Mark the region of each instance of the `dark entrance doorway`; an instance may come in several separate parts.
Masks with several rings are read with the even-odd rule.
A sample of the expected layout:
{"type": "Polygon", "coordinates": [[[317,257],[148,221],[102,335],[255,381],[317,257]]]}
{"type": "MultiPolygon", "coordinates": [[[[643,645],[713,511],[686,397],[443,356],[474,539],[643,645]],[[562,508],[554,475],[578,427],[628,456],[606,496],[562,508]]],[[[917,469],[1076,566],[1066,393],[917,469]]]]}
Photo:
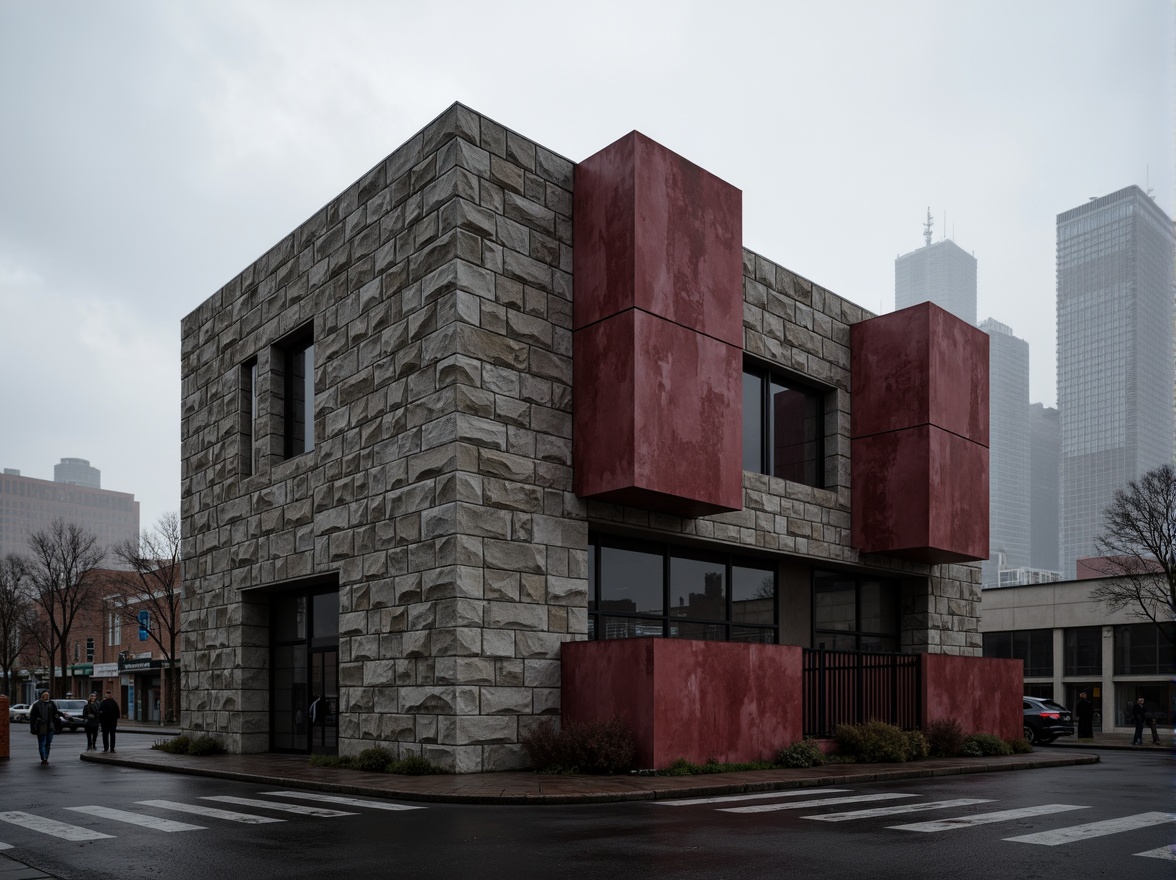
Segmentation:
{"type": "Polygon", "coordinates": [[[271,751],[337,754],[338,682],[338,588],[311,587],[272,595],[271,604],[271,751]]]}

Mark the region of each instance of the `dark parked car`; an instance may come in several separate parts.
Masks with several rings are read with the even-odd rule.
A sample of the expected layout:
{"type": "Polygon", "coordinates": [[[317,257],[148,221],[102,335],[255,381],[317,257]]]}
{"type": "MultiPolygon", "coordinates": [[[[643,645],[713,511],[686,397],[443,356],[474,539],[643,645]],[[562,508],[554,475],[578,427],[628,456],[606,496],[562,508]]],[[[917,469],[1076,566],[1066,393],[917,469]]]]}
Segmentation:
{"type": "Polygon", "coordinates": [[[1041,698],[1025,696],[1023,700],[1023,714],[1024,736],[1030,744],[1048,744],[1061,736],[1074,735],[1075,731],[1070,710],[1051,700],[1041,698]]]}

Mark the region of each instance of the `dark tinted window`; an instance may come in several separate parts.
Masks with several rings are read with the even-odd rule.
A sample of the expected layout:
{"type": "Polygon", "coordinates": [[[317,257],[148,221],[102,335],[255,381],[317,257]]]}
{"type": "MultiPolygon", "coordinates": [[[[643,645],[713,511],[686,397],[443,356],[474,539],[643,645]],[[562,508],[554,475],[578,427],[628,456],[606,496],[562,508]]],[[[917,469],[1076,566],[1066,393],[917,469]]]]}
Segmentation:
{"type": "Polygon", "coordinates": [[[743,375],[743,469],[817,487],[824,486],[824,392],[764,369],[747,367],[743,375]]]}

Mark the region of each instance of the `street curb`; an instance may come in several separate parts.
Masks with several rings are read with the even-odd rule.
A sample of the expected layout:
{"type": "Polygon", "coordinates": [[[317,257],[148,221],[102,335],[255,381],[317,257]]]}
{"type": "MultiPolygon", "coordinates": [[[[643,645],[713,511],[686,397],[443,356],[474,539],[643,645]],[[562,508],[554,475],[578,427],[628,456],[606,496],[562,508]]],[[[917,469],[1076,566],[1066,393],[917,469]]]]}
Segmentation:
{"type": "MultiPolygon", "coordinates": [[[[331,782],[219,769],[212,766],[166,765],[107,755],[82,753],[79,758],[85,761],[156,771],[353,795],[422,802],[485,805],[565,805],[647,801],[755,793],[841,785],[932,778],[979,773],[1040,769],[1100,763],[1098,755],[1060,756],[1021,761],[967,759],[967,762],[932,768],[896,767],[866,771],[792,779],[734,783],[684,784],[672,788],[571,794],[552,794],[532,793],[512,795],[433,793],[341,782],[331,782]]],[[[198,759],[215,763],[216,756],[198,759]]]]}

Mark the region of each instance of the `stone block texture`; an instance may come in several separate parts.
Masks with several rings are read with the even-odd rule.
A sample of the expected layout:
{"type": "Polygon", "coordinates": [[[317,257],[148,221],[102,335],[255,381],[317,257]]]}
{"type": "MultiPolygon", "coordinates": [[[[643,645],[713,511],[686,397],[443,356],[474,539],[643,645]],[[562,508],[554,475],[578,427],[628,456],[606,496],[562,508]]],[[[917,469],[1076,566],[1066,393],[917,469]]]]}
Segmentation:
{"type": "Polygon", "coordinates": [[[868,567],[903,579],[903,648],[978,656],[978,568],[862,556],[850,546],[850,327],[867,312],[745,249],[742,253],[744,355],[805,376],[827,388],[825,490],[742,472],[742,510],[696,517],[578,498],[572,486],[572,219],[574,163],[461,105],[454,105],[189,314],[182,322],[183,729],[214,734],[234,752],[260,752],[270,748],[270,597],[274,590],[313,583],[337,584],[339,592],[339,751],[351,755],[378,741],[403,756],[417,753],[460,773],[521,767],[520,738],[533,724],[560,717],[561,645],[586,638],[588,526],[733,548],[754,548],[785,559],[868,567]],[[289,458],[283,443],[287,388],[282,346],[310,332],[314,340],[312,450],[289,458]],[[255,365],[257,416],[248,419],[249,383],[255,365]]]}

